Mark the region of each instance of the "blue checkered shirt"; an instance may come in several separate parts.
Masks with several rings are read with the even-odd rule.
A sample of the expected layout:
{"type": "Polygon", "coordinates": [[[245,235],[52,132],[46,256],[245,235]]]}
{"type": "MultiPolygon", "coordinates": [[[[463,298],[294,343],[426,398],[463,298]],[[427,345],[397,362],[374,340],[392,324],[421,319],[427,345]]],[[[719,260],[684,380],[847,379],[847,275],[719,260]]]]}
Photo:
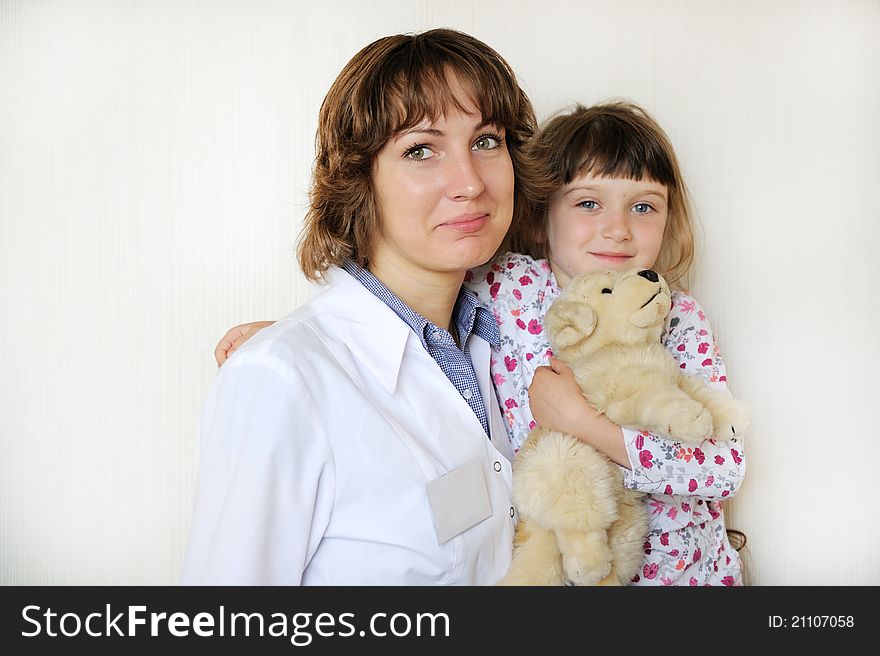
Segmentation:
{"type": "Polygon", "coordinates": [[[500,335],[496,321],[491,311],[481,303],[473,292],[462,287],[454,307],[452,317],[455,322],[462,347],[458,347],[448,331],[432,323],[408,307],[371,273],[349,260],[342,267],[373,294],[382,301],[410,326],[430,355],[466,401],[481,423],[487,436],[490,436],[488,418],[484,401],[481,394],[467,345],[470,335],[474,334],[497,348],[500,344],[500,335]]]}

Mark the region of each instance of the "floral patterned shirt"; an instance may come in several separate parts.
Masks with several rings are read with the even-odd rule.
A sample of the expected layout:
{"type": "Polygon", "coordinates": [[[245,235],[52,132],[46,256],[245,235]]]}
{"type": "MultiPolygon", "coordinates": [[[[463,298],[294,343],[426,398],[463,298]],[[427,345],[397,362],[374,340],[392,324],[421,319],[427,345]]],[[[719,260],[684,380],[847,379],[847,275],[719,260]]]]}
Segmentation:
{"type": "MultiPolygon", "coordinates": [[[[645,560],[642,572],[633,579],[634,585],[742,585],[741,560],[727,539],[721,501],[736,494],[746,469],[741,444],[735,439],[725,442],[706,440],[700,444],[683,444],[672,438],[623,427],[624,441],[632,468],[621,468],[627,488],[646,493],[644,499],[650,518],[650,531],[644,546],[645,560]]],[[[491,372],[513,450],[518,450],[536,424],[529,410],[527,391],[537,366],[548,365],[552,351],[543,327],[543,318],[560,291],[548,261],[510,252],[491,263],[469,272],[464,283],[493,309],[501,335],[500,347],[492,351],[491,372]]],[[[725,366],[706,317],[696,300],[684,293],[672,292],[673,305],[661,340],[685,372],[704,378],[710,386],[726,391],[725,366]]]]}

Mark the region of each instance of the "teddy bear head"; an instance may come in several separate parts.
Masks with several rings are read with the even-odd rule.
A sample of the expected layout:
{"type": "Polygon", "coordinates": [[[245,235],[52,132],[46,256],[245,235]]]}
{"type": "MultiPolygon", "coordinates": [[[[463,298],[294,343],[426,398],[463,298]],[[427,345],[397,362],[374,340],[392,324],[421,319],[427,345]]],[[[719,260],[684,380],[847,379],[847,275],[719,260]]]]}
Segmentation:
{"type": "Polygon", "coordinates": [[[617,344],[623,346],[646,343],[659,343],[665,319],[671,308],[671,293],[665,280],[653,270],[632,269],[623,273],[609,272],[595,272],[581,275],[571,280],[545,316],[545,328],[556,356],[564,360],[593,353],[604,347],[617,344]]]}

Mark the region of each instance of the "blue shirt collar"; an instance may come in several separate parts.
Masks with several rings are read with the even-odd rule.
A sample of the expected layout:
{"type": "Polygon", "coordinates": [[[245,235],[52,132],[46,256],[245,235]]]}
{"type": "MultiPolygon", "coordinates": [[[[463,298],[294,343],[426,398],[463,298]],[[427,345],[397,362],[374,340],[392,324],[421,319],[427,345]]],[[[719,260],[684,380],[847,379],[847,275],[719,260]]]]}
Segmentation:
{"type": "MultiPolygon", "coordinates": [[[[500,346],[500,333],[493,313],[478,298],[472,291],[462,287],[459,292],[453,311],[453,319],[458,330],[460,341],[463,348],[471,334],[476,335],[496,348],[500,346]]],[[[414,332],[426,349],[428,336],[435,334],[437,330],[446,331],[438,327],[407,306],[368,270],[361,267],[351,260],[347,260],[341,267],[397,314],[414,332]]]]}

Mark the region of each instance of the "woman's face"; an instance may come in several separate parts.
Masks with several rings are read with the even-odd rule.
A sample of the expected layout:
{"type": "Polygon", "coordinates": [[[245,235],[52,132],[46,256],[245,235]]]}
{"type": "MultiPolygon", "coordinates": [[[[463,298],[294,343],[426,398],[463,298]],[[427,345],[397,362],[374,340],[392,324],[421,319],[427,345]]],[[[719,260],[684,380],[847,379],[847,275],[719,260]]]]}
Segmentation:
{"type": "MultiPolygon", "coordinates": [[[[514,193],[514,170],[501,127],[483,123],[482,116],[471,101],[461,103],[466,111],[460,112],[453,107],[435,121],[426,119],[411,129],[394,137],[385,144],[376,157],[373,170],[373,182],[381,210],[382,230],[375,240],[370,257],[371,269],[392,267],[401,272],[416,276],[421,272],[464,273],[467,269],[486,263],[497,250],[511,223],[514,193]]],[[[460,100],[468,97],[454,80],[452,87],[460,100]]]]}
{"type": "Polygon", "coordinates": [[[649,179],[638,180],[598,177],[585,173],[555,192],[551,198],[548,209],[548,242],[551,268],[561,288],[577,275],[599,270],[623,271],[637,267],[650,270],[656,261],[661,247],[668,214],[668,191],[666,186],[649,179]]]}

